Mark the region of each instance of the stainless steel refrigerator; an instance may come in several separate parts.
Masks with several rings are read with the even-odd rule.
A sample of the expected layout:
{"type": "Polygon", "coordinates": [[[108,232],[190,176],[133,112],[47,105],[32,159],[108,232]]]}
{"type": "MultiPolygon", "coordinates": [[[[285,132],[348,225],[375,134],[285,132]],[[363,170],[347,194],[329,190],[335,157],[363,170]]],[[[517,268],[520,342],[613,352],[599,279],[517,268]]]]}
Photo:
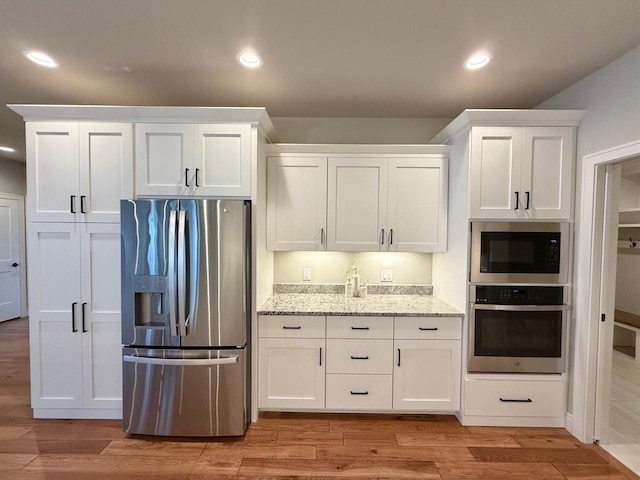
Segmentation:
{"type": "Polygon", "coordinates": [[[126,433],[173,436],[231,436],[244,434],[249,422],[249,364],[248,341],[250,310],[250,203],[240,200],[155,199],[155,200],[121,200],[121,222],[123,382],[123,428],[126,433]]]}

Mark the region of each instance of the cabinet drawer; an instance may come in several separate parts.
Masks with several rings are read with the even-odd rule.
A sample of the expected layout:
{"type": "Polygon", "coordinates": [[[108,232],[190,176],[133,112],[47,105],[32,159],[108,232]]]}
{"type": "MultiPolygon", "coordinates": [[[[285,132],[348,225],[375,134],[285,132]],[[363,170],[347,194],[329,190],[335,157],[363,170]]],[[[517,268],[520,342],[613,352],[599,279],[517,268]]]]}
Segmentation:
{"type": "Polygon", "coordinates": [[[397,339],[461,339],[461,317],[396,317],[394,329],[394,338],[397,339]]]}
{"type": "Polygon", "coordinates": [[[564,382],[558,381],[494,380],[485,380],[465,379],[465,415],[516,417],[560,417],[565,415],[565,389],[564,382]]]}
{"type": "Polygon", "coordinates": [[[327,373],[337,373],[354,374],[358,373],[367,374],[391,374],[393,370],[393,340],[388,340],[354,339],[327,339],[327,373]]]}
{"type": "Polygon", "coordinates": [[[325,316],[275,315],[266,315],[259,318],[259,337],[282,338],[325,338],[325,316]]]}
{"type": "Polygon", "coordinates": [[[327,338],[338,338],[347,339],[352,338],[389,339],[393,339],[393,317],[352,316],[327,316],[327,338]]]}
{"type": "Polygon", "coordinates": [[[392,409],[392,375],[350,375],[328,374],[326,377],[326,408],[337,409],[361,410],[368,409],[392,409]]]}

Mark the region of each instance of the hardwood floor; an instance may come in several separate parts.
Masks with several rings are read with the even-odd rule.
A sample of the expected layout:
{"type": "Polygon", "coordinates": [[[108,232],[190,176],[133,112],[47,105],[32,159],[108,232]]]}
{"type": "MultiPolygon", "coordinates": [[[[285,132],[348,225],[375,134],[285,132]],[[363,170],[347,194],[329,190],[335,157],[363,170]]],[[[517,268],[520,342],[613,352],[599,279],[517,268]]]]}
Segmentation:
{"type": "Polygon", "coordinates": [[[157,440],[145,437],[128,438],[121,430],[120,421],[76,420],[36,420],[32,418],[29,403],[28,347],[27,320],[21,319],[0,324],[0,480],[194,480],[326,478],[357,479],[399,479],[572,480],[630,480],[639,478],[598,446],[581,444],[564,429],[463,427],[453,416],[416,415],[306,414],[264,413],[242,439],[157,440]]]}

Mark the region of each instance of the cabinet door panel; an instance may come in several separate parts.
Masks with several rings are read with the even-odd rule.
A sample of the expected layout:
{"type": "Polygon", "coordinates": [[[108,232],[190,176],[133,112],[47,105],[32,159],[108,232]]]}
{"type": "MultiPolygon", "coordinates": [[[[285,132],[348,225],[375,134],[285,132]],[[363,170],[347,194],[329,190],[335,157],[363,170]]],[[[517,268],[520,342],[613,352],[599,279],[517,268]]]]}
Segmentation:
{"type": "Polygon", "coordinates": [[[55,221],[66,222],[75,221],[77,214],[71,211],[80,212],[79,173],[78,129],[77,123],[56,122],[27,122],[26,127],[26,149],[27,167],[30,173],[27,178],[28,199],[27,204],[28,221],[55,221]]]}
{"type": "Polygon", "coordinates": [[[326,245],[327,165],[327,158],[285,157],[270,157],[268,162],[267,217],[267,248],[271,250],[324,250],[326,245]]]}
{"type": "Polygon", "coordinates": [[[136,159],[135,163],[136,179],[136,195],[181,195],[189,193],[194,180],[193,159],[193,126],[182,124],[135,124],[135,147],[136,159]]]}
{"type": "Polygon", "coordinates": [[[527,217],[541,219],[570,218],[573,160],[574,129],[570,127],[529,127],[523,129],[522,160],[522,189],[524,193],[525,210],[523,212],[527,217]],[[530,196],[529,208],[526,210],[526,195],[528,191],[530,196]]]}
{"type": "Polygon", "coordinates": [[[269,339],[260,338],[259,343],[259,408],[324,408],[325,379],[324,339],[269,339]]]}
{"type": "Polygon", "coordinates": [[[133,198],[133,128],[131,124],[89,123],[81,123],[79,127],[81,195],[85,196],[84,203],[85,210],[84,219],[90,222],[102,221],[107,222],[119,222],[120,208],[120,199],[133,198]]]}
{"type": "Polygon", "coordinates": [[[521,165],[521,150],[522,128],[518,127],[473,127],[471,135],[470,204],[470,217],[475,218],[518,218],[518,213],[523,207],[522,201],[525,193],[520,189],[521,165]],[[520,201],[516,206],[516,191],[520,201]]]}
{"type": "Polygon", "coordinates": [[[459,409],[460,401],[460,375],[461,365],[459,340],[395,340],[396,360],[394,368],[394,394],[393,409],[404,410],[454,411],[459,409]],[[398,362],[398,350],[401,359],[398,362]]]}
{"type": "Polygon", "coordinates": [[[81,327],[80,320],[80,288],[79,284],[80,268],[79,242],[76,223],[30,223],[28,232],[29,272],[31,367],[31,384],[32,406],[36,408],[80,408],[82,404],[81,327]],[[75,333],[72,319],[75,314],[75,333]]]}
{"type": "Polygon", "coordinates": [[[389,204],[387,225],[389,229],[389,251],[432,252],[446,251],[447,213],[447,161],[440,159],[391,159],[389,165],[389,204]]]}
{"type": "Polygon", "coordinates": [[[328,200],[327,249],[343,251],[387,251],[385,226],[387,215],[387,159],[364,158],[360,159],[330,158],[328,170],[328,200]]]}
{"type": "Polygon", "coordinates": [[[251,125],[226,125],[214,124],[212,125],[194,125],[194,166],[195,170],[193,180],[197,195],[236,196],[249,197],[251,192],[251,125]]]}

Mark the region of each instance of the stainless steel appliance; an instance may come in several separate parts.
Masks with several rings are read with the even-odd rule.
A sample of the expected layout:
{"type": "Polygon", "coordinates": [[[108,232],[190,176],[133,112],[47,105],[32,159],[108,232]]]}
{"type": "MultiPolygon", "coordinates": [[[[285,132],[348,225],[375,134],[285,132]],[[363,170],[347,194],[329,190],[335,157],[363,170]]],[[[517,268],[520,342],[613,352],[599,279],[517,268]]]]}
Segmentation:
{"type": "Polygon", "coordinates": [[[248,344],[250,304],[250,204],[240,200],[121,200],[122,277],[123,407],[123,429],[127,433],[175,436],[220,436],[243,435],[249,422],[249,362],[248,344]]]}
{"type": "Polygon", "coordinates": [[[545,284],[549,283],[564,284],[568,283],[569,244],[569,224],[564,222],[471,222],[471,260],[470,281],[474,283],[536,283],[545,284]]]}
{"type": "Polygon", "coordinates": [[[526,286],[522,287],[490,285],[475,285],[470,287],[470,303],[469,353],[468,372],[543,373],[562,373],[565,368],[565,354],[567,315],[570,308],[565,302],[564,286],[526,286]]]}

